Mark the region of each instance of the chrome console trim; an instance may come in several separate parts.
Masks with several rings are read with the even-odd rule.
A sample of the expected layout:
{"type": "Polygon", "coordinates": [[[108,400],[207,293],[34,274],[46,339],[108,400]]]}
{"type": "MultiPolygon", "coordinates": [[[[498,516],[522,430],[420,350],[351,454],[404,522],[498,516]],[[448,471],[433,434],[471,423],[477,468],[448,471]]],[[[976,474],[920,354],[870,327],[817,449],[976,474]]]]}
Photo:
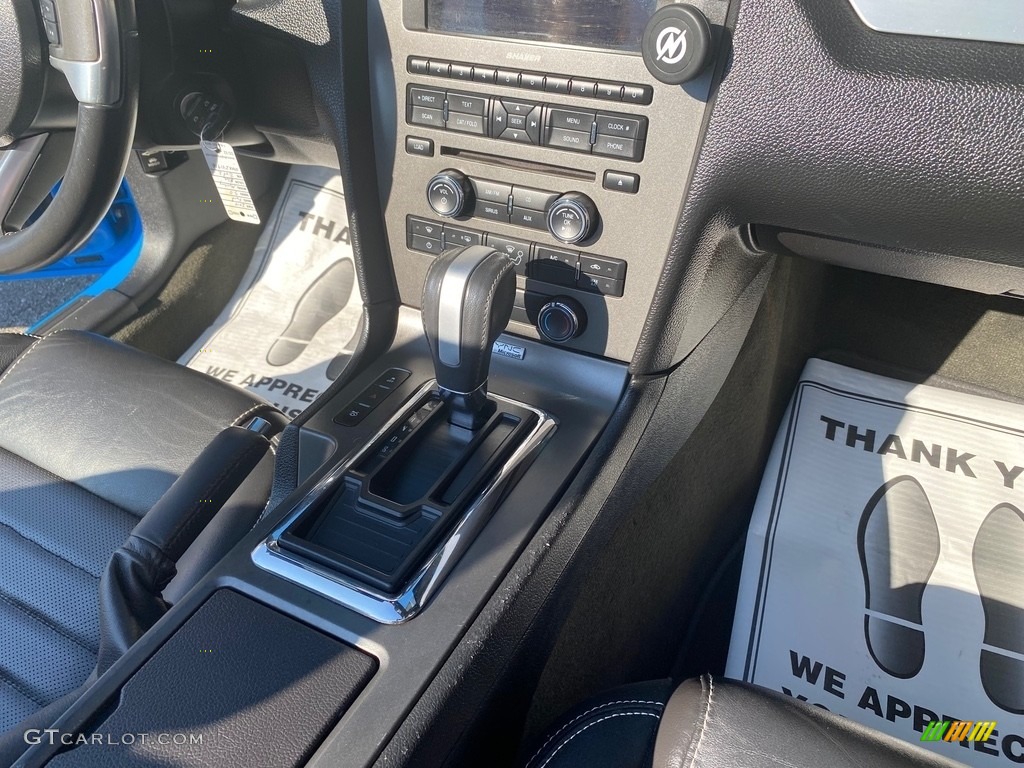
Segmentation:
{"type": "Polygon", "coordinates": [[[397,595],[384,594],[330,569],[280,548],[278,541],[285,530],[309,508],[333,490],[340,477],[367,453],[380,439],[409,415],[427,393],[437,388],[436,382],[430,381],[421,387],[365,446],[340,461],[303,497],[270,536],[254,549],[251,556],[256,566],[321,595],[383,624],[403,623],[422,611],[491,516],[515,472],[531,463],[557,428],[557,420],[544,411],[497,395],[490,395],[494,400],[515,405],[538,415],[538,422],[495,477],[470,503],[452,531],[397,595]]]}
{"type": "Polygon", "coordinates": [[[1024,44],[1024,4],[1019,0],[986,0],[980,3],[967,0],[849,0],[854,9],[866,25],[877,31],[898,34],[1017,44],[1024,44]]]}

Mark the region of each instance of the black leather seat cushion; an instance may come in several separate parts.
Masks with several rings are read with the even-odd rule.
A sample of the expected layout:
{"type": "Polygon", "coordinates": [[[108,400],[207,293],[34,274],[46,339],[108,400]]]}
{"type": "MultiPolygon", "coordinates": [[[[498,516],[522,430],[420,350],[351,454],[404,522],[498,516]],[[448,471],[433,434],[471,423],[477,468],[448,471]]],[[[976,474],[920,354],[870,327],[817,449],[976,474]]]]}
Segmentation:
{"type": "Polygon", "coordinates": [[[42,339],[0,333],[0,732],[10,728],[26,716],[82,685],[95,665],[99,639],[97,598],[99,579],[112,552],[123,543],[138,521],[220,431],[259,415],[277,421],[283,417],[271,406],[223,383],[92,334],[65,331],[42,339]]]}
{"type": "Polygon", "coordinates": [[[529,762],[528,768],[803,768],[898,768],[955,768],[961,764],[784,695],[741,683],[706,676],[683,683],[669,698],[667,681],[620,689],[585,704],[555,727],[529,762]]]}

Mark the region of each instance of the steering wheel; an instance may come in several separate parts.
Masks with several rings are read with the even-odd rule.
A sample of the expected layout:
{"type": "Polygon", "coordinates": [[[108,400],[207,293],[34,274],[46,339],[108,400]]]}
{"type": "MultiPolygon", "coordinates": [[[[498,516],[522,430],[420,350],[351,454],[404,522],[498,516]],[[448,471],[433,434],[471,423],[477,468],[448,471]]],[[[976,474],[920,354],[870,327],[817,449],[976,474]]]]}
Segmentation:
{"type": "Polygon", "coordinates": [[[54,263],[85,241],[107,213],[125,172],[134,137],[138,102],[139,62],[138,37],[133,0],[0,0],[0,227],[43,153],[47,134],[74,126],[74,138],[67,167],[57,194],[37,219],[25,228],[0,237],[0,275],[29,271],[54,263]]]}

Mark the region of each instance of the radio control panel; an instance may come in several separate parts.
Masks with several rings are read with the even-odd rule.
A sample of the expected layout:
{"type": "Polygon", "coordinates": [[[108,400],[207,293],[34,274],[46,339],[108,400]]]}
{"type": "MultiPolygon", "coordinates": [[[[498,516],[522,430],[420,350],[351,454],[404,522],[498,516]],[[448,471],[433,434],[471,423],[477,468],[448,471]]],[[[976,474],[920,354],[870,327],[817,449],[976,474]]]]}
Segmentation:
{"type": "MultiPolygon", "coordinates": [[[[421,0],[371,4],[370,41],[376,150],[391,256],[402,302],[418,308],[427,267],[446,247],[481,243],[506,253],[515,261],[519,296],[509,332],[560,346],[627,362],[633,357],[671,246],[696,155],[714,71],[712,67],[680,87],[654,79],[638,53],[441,33],[427,29],[421,0]]],[[[713,25],[723,24],[728,0],[694,0],[713,25]]]]}

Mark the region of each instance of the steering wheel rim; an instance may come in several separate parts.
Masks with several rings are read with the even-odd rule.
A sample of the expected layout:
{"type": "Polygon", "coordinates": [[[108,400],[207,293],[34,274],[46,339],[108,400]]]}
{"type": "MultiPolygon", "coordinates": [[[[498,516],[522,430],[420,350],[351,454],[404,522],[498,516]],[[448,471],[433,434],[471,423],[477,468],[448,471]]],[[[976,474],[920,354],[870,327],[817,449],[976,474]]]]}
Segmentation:
{"type": "Polygon", "coordinates": [[[139,82],[139,42],[134,6],[130,0],[78,0],[56,0],[58,19],[68,19],[60,46],[50,45],[50,64],[65,73],[78,101],[75,137],[67,170],[55,197],[35,222],[24,229],[0,237],[0,274],[13,274],[39,269],[60,260],[88,238],[109,210],[125,172],[131,151],[137,118],[139,82]],[[81,23],[83,8],[93,10],[94,26],[81,23]],[[93,41],[76,39],[79,34],[92,35],[93,41]]]}

